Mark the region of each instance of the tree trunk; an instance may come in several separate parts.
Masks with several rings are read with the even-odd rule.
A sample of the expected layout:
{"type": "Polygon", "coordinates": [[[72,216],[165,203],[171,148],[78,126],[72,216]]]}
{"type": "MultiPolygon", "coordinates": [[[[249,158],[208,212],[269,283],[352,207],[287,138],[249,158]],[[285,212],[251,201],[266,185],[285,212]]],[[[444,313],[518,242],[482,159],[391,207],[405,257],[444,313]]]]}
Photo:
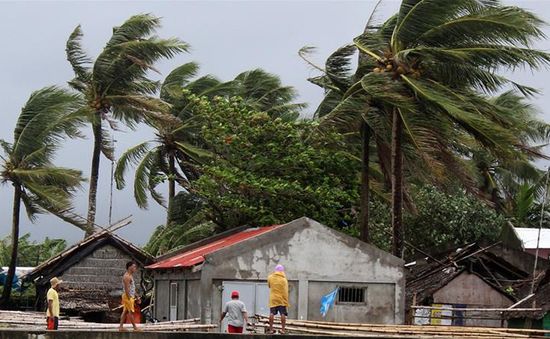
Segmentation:
{"type": "Polygon", "coordinates": [[[11,257],[8,271],[3,290],[1,304],[4,307],[6,307],[9,301],[11,293],[12,287],[12,283],[15,276],[16,267],[17,261],[18,250],[19,232],[19,224],[21,201],[21,186],[18,184],[14,184],[14,198],[13,203],[12,226],[12,231],[11,235],[12,241],[11,257]]]}
{"type": "Polygon", "coordinates": [[[371,136],[369,128],[366,122],[364,120],[361,125],[362,147],[362,157],[361,180],[360,216],[360,239],[365,242],[369,242],[369,143],[371,136]]]}
{"type": "Polygon", "coordinates": [[[168,200],[167,217],[166,226],[168,227],[171,221],[171,215],[173,207],[173,203],[175,195],[175,159],[173,154],[169,154],[169,164],[168,187],[168,200]]]}
{"type": "Polygon", "coordinates": [[[90,235],[94,232],[95,226],[96,206],[97,198],[97,192],[99,175],[99,171],[101,151],[102,138],[101,127],[101,121],[98,116],[99,121],[92,124],[93,133],[94,139],[94,145],[92,157],[92,163],[91,168],[89,192],[88,207],[86,231],[86,236],[90,235]]]}
{"type": "Polygon", "coordinates": [[[394,108],[392,126],[391,170],[392,192],[392,229],[393,233],[392,252],[395,256],[403,258],[404,228],[402,221],[403,193],[403,165],[402,142],[402,134],[403,124],[398,110],[394,108]]]}

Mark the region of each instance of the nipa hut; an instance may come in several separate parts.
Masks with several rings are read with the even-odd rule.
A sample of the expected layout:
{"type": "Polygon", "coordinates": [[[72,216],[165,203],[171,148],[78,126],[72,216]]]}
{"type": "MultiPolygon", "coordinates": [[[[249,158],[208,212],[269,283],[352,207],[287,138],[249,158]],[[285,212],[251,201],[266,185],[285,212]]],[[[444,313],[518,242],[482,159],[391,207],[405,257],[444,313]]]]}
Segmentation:
{"type": "MultiPolygon", "coordinates": [[[[58,277],[64,281],[60,295],[60,305],[63,312],[80,315],[89,320],[102,321],[108,320],[108,313],[119,306],[122,289],[122,277],[125,271],[125,266],[127,262],[132,260],[142,267],[153,261],[152,257],[136,246],[107,230],[92,235],[45,262],[26,275],[24,280],[34,282],[36,287],[36,307],[38,311],[46,310],[45,297],[50,286],[49,281],[54,276],[58,277]]],[[[135,274],[136,287],[141,286],[141,291],[147,288],[141,284],[141,274],[135,274]]]]}

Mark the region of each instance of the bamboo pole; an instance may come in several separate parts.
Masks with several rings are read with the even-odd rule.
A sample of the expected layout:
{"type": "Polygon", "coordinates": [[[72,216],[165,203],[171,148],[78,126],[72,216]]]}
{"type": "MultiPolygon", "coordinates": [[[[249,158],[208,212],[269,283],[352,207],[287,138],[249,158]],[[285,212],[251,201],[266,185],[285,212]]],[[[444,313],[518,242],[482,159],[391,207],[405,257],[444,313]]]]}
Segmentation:
{"type": "MultiPolygon", "coordinates": [[[[488,331],[496,331],[506,333],[529,335],[530,334],[536,334],[541,335],[550,334],[550,331],[546,330],[534,329],[500,328],[482,327],[458,326],[436,325],[400,325],[374,324],[352,323],[340,323],[321,321],[315,321],[307,320],[309,321],[299,320],[301,321],[287,319],[286,323],[290,325],[311,324],[344,326],[345,327],[356,327],[368,329],[379,328],[399,328],[416,329],[419,331],[424,331],[427,329],[435,329],[439,331],[451,332],[456,331],[467,331],[475,333],[484,333],[488,331]]],[[[255,317],[261,322],[267,322],[267,317],[259,315],[255,317]]],[[[275,322],[279,322],[277,318],[275,322]]]]}
{"type": "Polygon", "coordinates": [[[542,308],[516,308],[512,309],[506,308],[447,308],[443,307],[425,306],[411,306],[412,309],[422,309],[439,310],[462,311],[470,311],[481,312],[485,311],[490,312],[503,312],[512,311],[517,312],[542,311],[542,308]]]}

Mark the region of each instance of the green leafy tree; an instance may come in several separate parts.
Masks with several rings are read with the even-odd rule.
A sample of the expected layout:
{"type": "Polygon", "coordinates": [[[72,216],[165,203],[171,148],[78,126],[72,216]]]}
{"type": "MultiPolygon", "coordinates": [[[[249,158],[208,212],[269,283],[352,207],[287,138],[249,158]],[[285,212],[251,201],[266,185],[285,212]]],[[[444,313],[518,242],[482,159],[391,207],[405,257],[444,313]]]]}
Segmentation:
{"type": "MultiPolygon", "coordinates": [[[[404,220],[408,228],[405,239],[410,244],[426,253],[434,254],[452,248],[463,246],[472,242],[493,243],[498,239],[506,218],[484,204],[480,204],[478,198],[460,189],[450,192],[445,192],[433,186],[427,185],[418,186],[413,185],[411,191],[411,198],[415,201],[416,213],[405,212],[404,220]]],[[[391,240],[388,236],[391,232],[391,206],[386,202],[374,198],[371,202],[371,218],[372,240],[375,245],[386,250],[391,250],[392,244],[391,240]]],[[[405,257],[409,259],[425,255],[406,245],[405,257]]]]}
{"type": "Polygon", "coordinates": [[[204,146],[199,133],[203,116],[194,108],[200,100],[210,100],[216,96],[229,97],[242,95],[244,104],[253,109],[265,111],[272,117],[281,117],[288,120],[295,120],[299,114],[299,110],[305,105],[292,102],[297,94],[292,87],[282,85],[279,78],[260,69],[244,72],[229,82],[223,82],[210,75],[196,78],[200,67],[195,63],[189,62],[174,69],[166,78],[160,88],[160,98],[171,105],[170,110],[171,117],[151,117],[147,118],[148,124],[156,130],[157,138],[137,145],[126,151],[118,161],[115,176],[119,190],[125,186],[124,175],[129,165],[136,166],[134,182],[134,196],[140,208],[147,208],[147,191],[160,205],[166,205],[164,199],[155,189],[159,183],[168,181],[167,226],[170,222],[170,212],[176,192],[176,183],[192,192],[191,181],[199,178],[198,165],[209,156],[208,152],[200,148],[204,146]]]}
{"type": "Polygon", "coordinates": [[[82,32],[79,25],[71,34],[66,45],[67,57],[75,73],[75,78],[68,83],[86,98],[86,115],[92,127],[94,142],[91,167],[86,234],[93,232],[95,219],[100,160],[102,152],[110,161],[114,159],[112,142],[106,124],[116,128],[115,118],[131,127],[145,118],[153,116],[158,118],[168,110],[168,105],[154,96],[159,88],[159,83],[148,78],[147,73],[154,68],[154,63],[163,58],[170,58],[188,49],[188,45],[175,38],[161,39],[154,35],[160,24],[160,19],[149,14],[134,15],[118,27],[113,28],[113,34],[95,61],[88,57],[81,46],[82,32]]]}
{"type": "Polygon", "coordinates": [[[196,182],[196,191],[208,211],[209,217],[221,230],[243,225],[266,225],[287,222],[298,217],[309,216],[328,225],[337,226],[343,215],[351,209],[356,198],[356,181],[357,161],[345,151],[345,144],[340,135],[335,133],[319,135],[311,122],[286,121],[280,118],[273,119],[266,113],[252,110],[238,98],[231,99],[215,98],[212,102],[202,101],[197,107],[205,116],[205,124],[202,129],[202,135],[209,149],[215,156],[213,160],[202,167],[203,174],[196,182]]]}
{"type": "Polygon", "coordinates": [[[2,162],[0,177],[2,183],[12,185],[14,190],[12,211],[11,254],[6,282],[3,290],[1,303],[5,305],[9,300],[19,251],[18,246],[21,202],[23,203],[29,218],[33,222],[39,213],[50,212],[67,221],[70,220],[71,198],[76,189],[80,186],[83,180],[81,172],[73,169],[58,167],[52,164],[53,153],[59,145],[67,136],[72,137],[80,136],[78,129],[80,125],[80,120],[75,118],[76,113],[81,106],[81,100],[79,96],[55,87],[47,87],[33,93],[21,111],[14,132],[14,139],[12,143],[2,140],[0,142],[4,154],[1,158],[2,162]]]}
{"type": "MultiPolygon", "coordinates": [[[[18,259],[17,266],[36,267],[44,261],[56,255],[64,250],[67,245],[65,239],[51,239],[46,237],[43,242],[30,241],[30,233],[27,233],[19,237],[18,246],[18,259]]],[[[7,235],[4,239],[0,240],[0,266],[5,266],[9,264],[12,244],[11,236],[7,235]]]]}

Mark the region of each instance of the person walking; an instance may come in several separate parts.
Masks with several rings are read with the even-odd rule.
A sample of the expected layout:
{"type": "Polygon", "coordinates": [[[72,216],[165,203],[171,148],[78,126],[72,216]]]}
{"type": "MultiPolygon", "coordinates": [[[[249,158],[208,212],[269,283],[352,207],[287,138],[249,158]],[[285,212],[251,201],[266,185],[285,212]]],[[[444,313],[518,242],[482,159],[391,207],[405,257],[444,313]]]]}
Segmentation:
{"type": "Polygon", "coordinates": [[[227,333],[243,333],[244,327],[248,322],[248,317],[246,307],[244,303],[239,300],[239,292],[234,290],[231,294],[231,299],[233,300],[227,302],[224,307],[224,311],[222,313],[220,321],[220,325],[227,315],[228,324],[227,333]]]}
{"type": "Polygon", "coordinates": [[[59,324],[60,306],[58,292],[59,286],[63,281],[55,277],[50,280],[51,286],[47,293],[47,313],[46,311],[47,319],[47,330],[57,330],[59,324]]]}
{"type": "Polygon", "coordinates": [[[137,300],[138,305],[141,302],[139,297],[136,298],[136,290],[133,275],[137,270],[138,266],[134,261],[131,261],[126,264],[126,271],[123,277],[123,287],[122,302],[123,310],[121,315],[120,322],[119,331],[126,331],[123,326],[124,322],[129,319],[133,327],[134,331],[140,331],[135,322],[133,314],[135,310],[134,309],[134,304],[137,300]]]}
{"type": "Polygon", "coordinates": [[[289,307],[288,294],[288,282],[285,273],[284,266],[279,264],[275,268],[275,272],[274,272],[268,276],[268,286],[270,291],[269,300],[270,313],[269,320],[269,333],[274,333],[273,328],[273,324],[275,315],[280,314],[282,328],[280,333],[284,334],[286,330],[286,318],[288,314],[287,308],[289,307]]]}

